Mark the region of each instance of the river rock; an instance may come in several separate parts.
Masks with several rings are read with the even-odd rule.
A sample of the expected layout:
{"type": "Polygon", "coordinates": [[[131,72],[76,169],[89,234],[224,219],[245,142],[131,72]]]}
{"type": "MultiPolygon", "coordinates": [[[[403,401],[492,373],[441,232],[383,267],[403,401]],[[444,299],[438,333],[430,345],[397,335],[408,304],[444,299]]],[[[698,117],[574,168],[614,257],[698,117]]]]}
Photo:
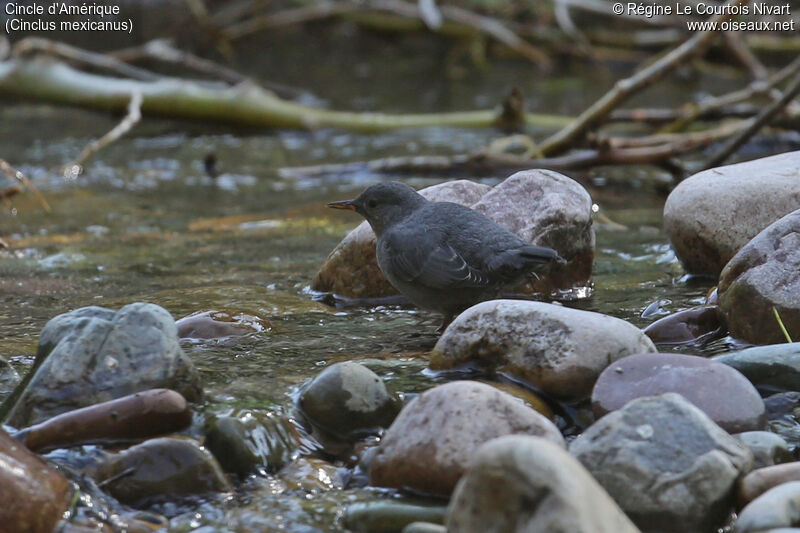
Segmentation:
{"type": "Polygon", "coordinates": [[[643,331],[656,344],[662,344],[666,345],[705,342],[725,336],[728,332],[724,317],[716,305],[706,305],[680,311],[664,317],[651,323],[643,331]]]}
{"type": "Polygon", "coordinates": [[[722,428],[731,433],[764,429],[767,423],[764,402],[756,389],[741,373],[726,365],[701,357],[673,353],[634,354],[615,361],[599,377],[592,393],[592,408],[598,418],[621,408],[633,399],[669,392],[680,394],[701,410],[722,428]]]}
{"type": "Polygon", "coordinates": [[[782,463],[792,462],[794,459],[786,441],[780,436],[770,431],[749,431],[732,435],[738,440],[747,446],[753,454],[754,458],[754,463],[753,468],[757,469],[782,463]]]}
{"type": "Polygon", "coordinates": [[[19,427],[29,425],[67,411],[110,400],[152,388],[167,388],[180,392],[188,401],[197,401],[202,395],[199,375],[179,345],[175,323],[169,312],[156,305],[148,303],[133,303],[117,311],[95,307],[84,308],[55,317],[42,330],[35,366],[35,373],[9,415],[8,424],[19,427]]]}
{"type": "Polygon", "coordinates": [[[380,428],[388,427],[400,410],[401,404],[398,399],[389,394],[381,378],[363,365],[353,362],[342,362],[330,366],[317,376],[301,390],[297,401],[297,405],[304,417],[313,427],[342,440],[354,440],[360,436],[370,433],[374,433],[380,428]]]}
{"type": "MultiPolygon", "coordinates": [[[[493,188],[466,180],[450,181],[420,190],[420,194],[432,201],[450,201],[473,208],[534,244],[552,247],[569,262],[565,265],[554,265],[536,281],[518,288],[523,291],[549,292],[557,288],[568,288],[576,284],[583,284],[590,278],[594,251],[594,233],[592,228],[591,209],[592,201],[586,190],[577,182],[565,176],[549,170],[531,170],[516,173],[493,188]]],[[[397,294],[380,271],[375,256],[375,236],[367,223],[362,221],[331,253],[312,282],[312,289],[355,298],[381,297],[397,294]]]]}
{"type": "Polygon", "coordinates": [[[478,447],[486,441],[508,434],[522,434],[539,436],[563,447],[563,438],[553,423],[515,398],[488,385],[469,381],[457,381],[435,387],[423,393],[406,406],[385,434],[370,464],[370,481],[372,485],[386,487],[406,487],[425,493],[448,496],[466,469],[478,447]]]}
{"type": "Polygon", "coordinates": [[[344,484],[338,467],[322,459],[302,455],[284,466],[277,475],[285,483],[286,487],[292,490],[317,491],[325,491],[335,489],[343,489],[344,484]]]}
{"type": "Polygon", "coordinates": [[[753,458],[749,449],[720,428],[704,413],[683,397],[673,392],[634,400],[620,410],[610,413],[591,426],[571,444],[570,451],[592,474],[626,513],[642,530],[663,533],[705,533],[721,526],[733,506],[733,487],[738,477],[751,469],[753,458]]]}
{"type": "Polygon", "coordinates": [[[544,533],[559,532],[582,533],[631,533],[639,532],[608,494],[592,477],[583,466],[560,447],[540,438],[512,434],[492,440],[480,447],[466,473],[459,482],[450,502],[446,522],[448,531],[463,533],[544,533]]]}
{"type": "Polygon", "coordinates": [[[14,388],[20,381],[20,377],[16,370],[0,355],[0,401],[2,401],[5,397],[9,395],[14,388]]]}
{"type": "Polygon", "coordinates": [[[713,357],[715,361],[723,363],[736,369],[757,386],[771,387],[793,391],[800,391],[800,343],[785,343],[768,346],[750,348],[713,357]]]}
{"type": "Polygon", "coordinates": [[[100,482],[104,482],[104,489],[121,502],[136,507],[168,498],[232,491],[232,487],[212,454],[191,439],[179,438],[158,438],[149,440],[129,448],[117,454],[111,454],[93,471],[93,476],[100,482]]]}
{"type": "Polygon", "coordinates": [[[234,312],[212,310],[192,314],[177,320],[176,323],[179,339],[193,342],[210,340],[220,342],[254,333],[262,332],[271,328],[269,321],[241,312],[234,312]]]}
{"type": "Polygon", "coordinates": [[[800,525],[800,480],[779,485],[769,490],[747,505],[740,513],[734,529],[735,533],[771,533],[779,528],[788,528],[800,525]]]}
{"type": "Polygon", "coordinates": [[[494,300],[475,305],[462,313],[451,323],[434,347],[430,364],[432,369],[448,369],[468,363],[476,363],[487,369],[512,373],[551,395],[565,399],[580,399],[588,397],[598,376],[613,361],[630,354],[656,351],[652,341],[634,326],[620,319],[597,313],[573,309],[558,305],[521,300],[494,300]]]}
{"type": "Polygon", "coordinates": [[[592,199],[584,187],[570,178],[552,170],[534,169],[515,173],[493,188],[471,207],[531,243],[555,249],[568,263],[561,265],[553,265],[536,280],[528,281],[528,289],[522,291],[548,293],[554,288],[565,289],[579,283],[584,283],[591,277],[594,254],[595,236],[592,226],[592,199]]]}
{"type": "Polygon", "coordinates": [[[204,445],[217,459],[226,472],[234,473],[243,478],[256,471],[273,474],[291,460],[294,453],[300,446],[301,437],[290,420],[270,414],[255,413],[248,411],[242,411],[233,416],[216,416],[208,420],[204,445]]]}
{"type": "Polygon", "coordinates": [[[410,524],[423,522],[430,523],[435,521],[440,525],[444,520],[446,508],[443,504],[437,505],[423,505],[388,499],[381,499],[372,501],[354,503],[347,506],[344,511],[342,518],[342,523],[349,531],[378,533],[379,532],[405,532],[410,524]]]}
{"type": "Polygon", "coordinates": [[[800,462],[790,462],[788,463],[775,465],[754,470],[746,475],[739,481],[738,488],[738,496],[739,504],[742,508],[770,489],[784,483],[793,482],[800,482],[800,462]]]}
{"type": "MultiPolygon", "coordinates": [[[[726,315],[731,336],[756,344],[771,344],[787,342],[775,314],[775,310],[792,338],[800,338],[800,208],[774,222],[748,242],[727,264],[721,274],[718,287],[720,309],[726,315]]],[[[800,170],[793,178],[800,183],[800,170]]]]}
{"type": "Polygon", "coordinates": [[[709,169],[694,175],[680,183],[667,198],[664,209],[664,230],[668,235],[678,257],[688,272],[696,274],[719,275],[726,263],[753,237],[776,220],[800,207],[800,150],[738,164],[709,169]]]}
{"type": "Polygon", "coordinates": [[[68,508],[72,497],[72,491],[69,481],[57,471],[49,466],[37,455],[31,452],[23,445],[0,429],[0,506],[0,529],[5,533],[51,533],[68,508]]]}
{"type": "MultiPolygon", "coordinates": [[[[363,298],[387,296],[398,293],[383,275],[377,263],[376,254],[376,238],[369,224],[364,221],[352,231],[335,247],[313,279],[311,286],[313,290],[333,293],[354,298],[363,298]]],[[[479,200],[490,188],[484,185],[467,180],[458,180],[443,183],[422,189],[418,192],[430,201],[447,201],[470,206],[479,200]]]]}

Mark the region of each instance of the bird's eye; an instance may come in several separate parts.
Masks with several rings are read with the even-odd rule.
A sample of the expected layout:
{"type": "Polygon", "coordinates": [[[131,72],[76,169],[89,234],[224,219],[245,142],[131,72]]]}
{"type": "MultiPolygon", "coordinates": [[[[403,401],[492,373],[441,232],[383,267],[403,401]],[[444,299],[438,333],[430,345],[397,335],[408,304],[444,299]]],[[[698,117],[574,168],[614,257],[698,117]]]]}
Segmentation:
{"type": "Polygon", "coordinates": [[[377,207],[377,203],[375,200],[371,200],[367,202],[367,206],[371,209],[373,209],[377,207]]]}

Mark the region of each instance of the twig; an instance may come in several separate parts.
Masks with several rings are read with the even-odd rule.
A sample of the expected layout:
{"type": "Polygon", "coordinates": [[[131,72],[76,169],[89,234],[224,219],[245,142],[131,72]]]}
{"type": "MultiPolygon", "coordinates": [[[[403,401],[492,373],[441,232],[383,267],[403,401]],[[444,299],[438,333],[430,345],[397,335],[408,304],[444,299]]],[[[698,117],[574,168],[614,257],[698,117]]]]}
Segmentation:
{"type": "Polygon", "coordinates": [[[27,37],[14,44],[13,51],[14,56],[22,57],[35,53],[44,53],[106,70],[129,78],[146,81],[158,80],[161,76],[150,71],[129,65],[113,57],[88,51],[63,43],[37,37],[27,37]]]}
{"type": "Polygon", "coordinates": [[[800,71],[791,83],[786,89],[780,99],[772,103],[768,106],[755,118],[750,126],[742,131],[728,142],[715,154],[706,162],[704,169],[712,168],[720,165],[727,159],[750,138],[766,125],[785,107],[800,93],[800,71]]]}
{"type": "MultiPolygon", "coordinates": [[[[541,151],[547,155],[554,154],[564,151],[591,128],[605,119],[612,111],[629,98],[657,81],[676,68],[682,63],[702,50],[718,33],[714,30],[705,30],[694,34],[691,38],[672,51],[630,77],[618,81],[613,88],[585,111],[572,123],[547,139],[540,146],[541,151]]],[[[713,17],[710,22],[719,24],[733,15],[724,14],[713,17]]],[[[724,5],[733,6],[747,2],[747,0],[730,0],[724,5]]]]}
{"type": "Polygon", "coordinates": [[[137,91],[131,94],[127,115],[112,129],[102,137],[89,143],[83,150],[75,161],[67,165],[64,171],[65,178],[70,179],[74,179],[83,172],[83,165],[90,157],[103,148],[117,140],[130,130],[141,118],[141,106],[143,99],[142,94],[137,91]]]}
{"type": "MultiPolygon", "coordinates": [[[[39,201],[43,209],[47,212],[51,212],[51,207],[44,197],[29,179],[21,172],[15,169],[8,163],[4,159],[0,159],[0,168],[6,175],[10,179],[15,180],[22,184],[25,187],[32,191],[39,201]]],[[[0,198],[5,198],[11,194],[7,195],[0,193],[0,198]]]]}
{"type": "MultiPolygon", "coordinates": [[[[178,64],[193,70],[216,77],[230,84],[236,84],[250,81],[250,78],[229,67],[182,50],[175,48],[171,40],[167,39],[156,39],[139,46],[121,50],[108,54],[120,60],[128,62],[146,58],[173,64],[178,64]]],[[[261,82],[263,86],[283,97],[294,98],[304,93],[302,90],[280,84],[269,82],[261,82]]]]}
{"type": "Polygon", "coordinates": [[[435,0],[418,0],[418,8],[421,18],[428,28],[435,31],[441,27],[443,21],[443,17],[437,5],[435,0]]]}
{"type": "Polygon", "coordinates": [[[285,26],[294,25],[317,20],[324,19],[357,9],[357,6],[345,3],[322,2],[311,5],[287,10],[273,14],[255,17],[243,22],[226,27],[221,32],[224,37],[230,40],[235,40],[260,31],[285,26]]]}
{"type": "Polygon", "coordinates": [[[800,54],[794,60],[764,81],[758,80],[753,81],[747,87],[723,95],[710,97],[690,106],[685,109],[685,115],[674,122],[662,128],[661,132],[667,133],[681,130],[698,118],[721,109],[767,93],[773,88],[791,77],[800,70],[800,54]]]}
{"type": "Polygon", "coordinates": [[[768,78],[768,70],[754,54],[743,40],[740,33],[729,31],[724,34],[727,47],[733,54],[736,59],[746,67],[751,73],[754,79],[761,80],[768,78]]]}
{"type": "Polygon", "coordinates": [[[657,134],[639,137],[610,137],[601,139],[597,142],[600,146],[614,149],[621,148],[639,148],[669,144],[689,142],[708,145],[739,133],[751,125],[754,119],[749,119],[729,122],[716,127],[705,130],[686,133],[675,133],[657,134]]]}

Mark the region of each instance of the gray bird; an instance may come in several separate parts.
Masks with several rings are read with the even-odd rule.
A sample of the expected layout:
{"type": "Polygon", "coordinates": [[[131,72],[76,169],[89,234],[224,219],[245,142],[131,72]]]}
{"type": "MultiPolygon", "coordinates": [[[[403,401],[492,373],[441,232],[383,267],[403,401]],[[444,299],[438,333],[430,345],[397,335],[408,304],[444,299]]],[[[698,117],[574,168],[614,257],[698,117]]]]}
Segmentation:
{"type": "Polygon", "coordinates": [[[403,182],[384,182],[369,187],[355,199],[328,203],[328,207],[355,211],[367,220],[377,237],[377,258],[380,269],[393,286],[420,308],[436,311],[444,315],[442,330],[448,325],[456,314],[479,302],[497,297],[504,286],[522,281],[528,274],[548,263],[563,261],[553,249],[532,245],[483,215],[467,207],[451,202],[430,202],[403,182]]]}

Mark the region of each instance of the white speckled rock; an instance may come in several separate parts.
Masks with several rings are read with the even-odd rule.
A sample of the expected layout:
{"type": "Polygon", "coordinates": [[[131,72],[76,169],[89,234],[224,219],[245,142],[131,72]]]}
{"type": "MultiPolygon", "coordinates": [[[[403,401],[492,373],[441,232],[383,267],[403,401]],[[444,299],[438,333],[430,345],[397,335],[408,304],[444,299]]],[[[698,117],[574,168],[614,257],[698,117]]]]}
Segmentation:
{"type": "Polygon", "coordinates": [[[517,399],[486,384],[470,381],[457,381],[435,387],[423,393],[404,408],[384,436],[377,452],[370,464],[370,481],[372,485],[390,487],[407,487],[421,492],[448,496],[461,476],[465,472],[477,449],[487,441],[507,434],[524,434],[542,437],[564,448],[563,437],[552,422],[517,399]]]}
{"type": "Polygon", "coordinates": [[[597,313],[573,309],[554,304],[517,300],[494,300],[478,304],[466,310],[451,323],[435,346],[431,358],[431,368],[438,369],[452,368],[470,362],[516,375],[546,392],[560,398],[577,399],[588,397],[597,378],[606,367],[616,360],[631,354],[657,351],[652,342],[640,329],[620,319],[597,313]]]}
{"type": "Polygon", "coordinates": [[[763,229],[786,214],[800,208],[800,150],[752,161],[710,169],[694,175],[680,183],[669,196],[664,206],[664,230],[668,235],[678,257],[688,272],[717,276],[738,250],[763,229]]]}
{"type": "Polygon", "coordinates": [[[479,449],[469,469],[459,483],[450,502],[446,522],[448,531],[463,533],[638,533],[638,529],[584,467],[561,448],[541,438],[517,435],[493,439],[479,449]]]}

